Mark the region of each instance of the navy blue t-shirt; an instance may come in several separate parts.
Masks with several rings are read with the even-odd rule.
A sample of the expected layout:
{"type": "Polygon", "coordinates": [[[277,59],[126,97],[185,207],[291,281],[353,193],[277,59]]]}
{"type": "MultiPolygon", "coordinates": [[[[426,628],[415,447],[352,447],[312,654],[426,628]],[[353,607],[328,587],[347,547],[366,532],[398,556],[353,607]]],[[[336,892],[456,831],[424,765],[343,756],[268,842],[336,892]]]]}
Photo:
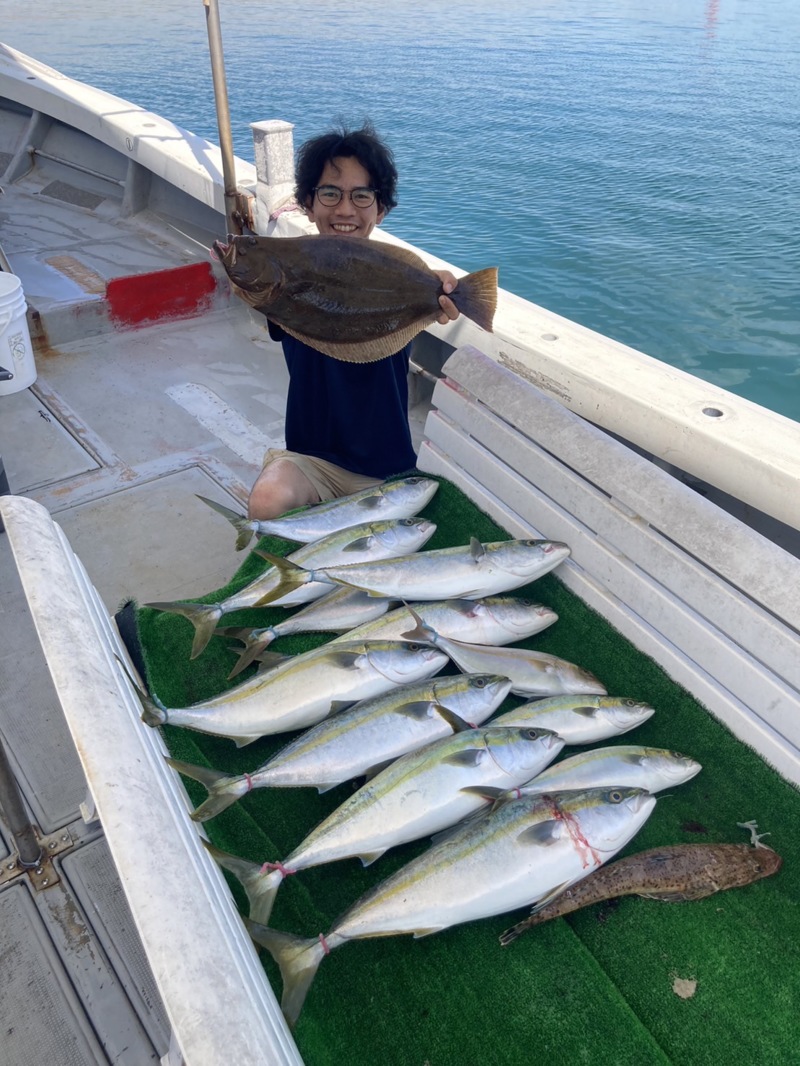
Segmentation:
{"type": "Polygon", "coordinates": [[[411,344],[389,357],[370,363],[349,363],[323,354],[287,334],[274,323],[269,322],[270,337],[281,342],[290,377],[286,410],[286,446],[288,450],[326,460],[354,473],[382,479],[415,467],[416,461],[408,421],[408,372],[411,344]]]}

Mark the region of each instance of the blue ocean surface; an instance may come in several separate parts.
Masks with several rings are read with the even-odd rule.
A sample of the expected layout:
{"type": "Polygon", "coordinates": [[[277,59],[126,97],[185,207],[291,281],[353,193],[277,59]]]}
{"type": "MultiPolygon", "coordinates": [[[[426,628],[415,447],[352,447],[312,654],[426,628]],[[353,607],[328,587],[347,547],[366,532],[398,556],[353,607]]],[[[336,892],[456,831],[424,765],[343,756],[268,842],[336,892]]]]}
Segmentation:
{"type": "MultiPolygon", "coordinates": [[[[250,122],[279,117],[295,124],[295,144],[341,118],[355,125],[368,116],[393,147],[401,176],[399,205],[385,223],[392,232],[465,269],[499,264],[501,285],[526,299],[795,419],[800,419],[800,195],[797,160],[800,77],[800,2],[792,0],[519,0],[509,11],[488,0],[293,1],[219,0],[235,153],[253,160],[250,122]]],[[[206,10],[201,0],[36,1],[36,18],[16,0],[0,0],[0,39],[67,73],[147,107],[214,141],[219,141],[208,53],[206,10]]]]}

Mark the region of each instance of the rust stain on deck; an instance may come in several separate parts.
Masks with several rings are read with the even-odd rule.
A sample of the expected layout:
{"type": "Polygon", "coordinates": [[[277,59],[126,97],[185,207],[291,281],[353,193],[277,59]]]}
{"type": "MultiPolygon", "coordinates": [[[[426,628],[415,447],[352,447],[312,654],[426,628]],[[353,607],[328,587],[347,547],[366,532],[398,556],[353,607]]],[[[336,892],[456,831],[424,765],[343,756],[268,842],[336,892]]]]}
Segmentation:
{"type": "Polygon", "coordinates": [[[80,286],[86,293],[102,295],[106,290],[106,281],[96,272],[72,256],[68,255],[58,255],[43,260],[49,265],[53,267],[80,286]]]}

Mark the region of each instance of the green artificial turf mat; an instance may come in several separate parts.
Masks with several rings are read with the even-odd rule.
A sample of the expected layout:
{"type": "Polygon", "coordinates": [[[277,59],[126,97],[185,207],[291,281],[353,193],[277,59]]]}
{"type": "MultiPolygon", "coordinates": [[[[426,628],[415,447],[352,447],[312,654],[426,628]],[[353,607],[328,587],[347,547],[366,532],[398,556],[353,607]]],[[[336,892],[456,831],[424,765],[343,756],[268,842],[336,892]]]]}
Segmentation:
{"type": "MultiPolygon", "coordinates": [[[[530,930],[507,948],[499,947],[498,934],[527,914],[522,911],[467,924],[418,940],[405,936],[347,943],[323,961],[296,1026],[295,1039],[308,1066],[425,1066],[526,1066],[534,1063],[549,1066],[646,1066],[664,1063],[703,1066],[732,1062],[783,1064],[798,1060],[796,1012],[800,997],[800,879],[798,869],[800,795],[663,672],[564,587],[554,572],[517,591],[557,610],[559,622],[520,645],[557,654],[594,672],[611,694],[647,701],[657,712],[648,722],[613,743],[638,744],[679,750],[702,762],[701,774],[659,799],[654,813],[622,855],[661,845],[748,841],[738,822],[754,820],[785,862],[777,876],[698,901],[672,904],[632,897],[595,906],[530,930]]],[[[219,848],[259,862],[281,860],[356,787],[348,782],[321,796],[311,789],[255,790],[204,826],[219,848]]],[[[243,681],[253,668],[231,682],[225,680],[236,659],[222,638],[214,638],[196,661],[189,660],[193,631],[188,620],[142,607],[136,617],[150,688],[166,706],[183,707],[243,681]]],[[[278,893],[270,924],[307,937],[323,932],[365,891],[428,846],[421,842],[395,849],[366,869],[356,859],[313,868],[285,880],[278,893]]],[[[253,770],[285,744],[290,735],[264,738],[239,750],[231,741],[165,725],[164,737],[175,758],[233,773],[253,770]]],[[[447,481],[443,482],[423,513],[439,526],[424,550],[509,537],[447,481]]],[[[242,562],[227,588],[196,599],[216,603],[254,578],[267,564],[252,553],[242,562]]],[[[282,607],[226,614],[221,624],[263,626],[287,617],[282,607]]],[[[278,639],[271,649],[292,655],[327,641],[330,635],[308,634],[278,639]]],[[[277,555],[292,551],[297,545],[269,537],[260,544],[277,555]]],[[[265,970],[280,998],[281,977],[264,951],[265,970]]],[[[186,781],[192,801],[199,804],[207,793],[201,785],[186,781]]],[[[238,903],[245,910],[246,900],[236,881],[228,878],[238,903]]],[[[498,714],[525,701],[510,696],[498,714]]],[[[238,563],[231,531],[232,572],[238,563]]]]}

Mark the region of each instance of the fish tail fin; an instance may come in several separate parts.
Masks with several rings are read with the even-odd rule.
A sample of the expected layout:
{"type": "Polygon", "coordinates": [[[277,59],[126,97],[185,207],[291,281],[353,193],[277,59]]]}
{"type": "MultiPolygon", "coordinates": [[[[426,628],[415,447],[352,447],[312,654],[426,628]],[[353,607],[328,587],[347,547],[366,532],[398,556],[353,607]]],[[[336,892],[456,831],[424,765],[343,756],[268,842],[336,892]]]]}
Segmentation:
{"type": "Polygon", "coordinates": [[[240,882],[248,898],[251,921],[266,925],[269,919],[277,891],[284,877],[283,868],[277,865],[266,872],[261,865],[223,851],[204,840],[203,844],[218,864],[233,874],[240,882]]]}
{"type": "Polygon", "coordinates": [[[129,682],[134,689],[142,705],[142,721],[149,726],[156,727],[167,723],[167,709],[155,695],[150,695],[139,686],[124,662],[119,656],[115,656],[127,677],[129,682]]]}
{"type": "Polygon", "coordinates": [[[247,920],[246,925],[253,940],[269,952],[280,969],[283,985],[281,1008],[289,1026],[293,1028],[297,1021],[309,989],[319,966],[327,952],[321,938],[306,939],[272,929],[247,920]]]}
{"type": "Polygon", "coordinates": [[[507,946],[517,939],[524,931],[530,927],[531,923],[526,919],[516,925],[505,930],[499,937],[500,946],[507,946]]]}
{"type": "MultiPolygon", "coordinates": [[[[229,680],[241,673],[245,668],[258,659],[273,639],[272,629],[259,630],[257,636],[251,631],[242,631],[248,634],[239,638],[243,640],[245,646],[241,653],[234,667],[228,676],[229,680]]],[[[266,662],[268,666],[271,660],[267,658],[266,662]]],[[[274,653],[269,653],[270,657],[274,653]]]]}
{"type": "Polygon", "coordinates": [[[167,757],[166,762],[179,773],[201,783],[210,792],[207,798],[190,814],[193,821],[204,822],[225,810],[249,790],[247,778],[227,775],[220,771],[187,763],[167,757]]]}
{"type": "Polygon", "coordinates": [[[277,569],[280,580],[276,587],[268,591],[263,597],[253,604],[254,607],[263,607],[279,599],[303,585],[315,580],[324,580],[324,576],[318,578],[315,571],[306,569],[294,563],[290,560],[259,549],[254,549],[254,553],[271,563],[277,569]]]}
{"type": "Polygon", "coordinates": [[[436,631],[427,623],[423,619],[408,603],[404,602],[404,606],[410,613],[415,623],[414,628],[401,634],[401,637],[406,640],[429,643],[435,643],[436,631]]]}
{"type": "Polygon", "coordinates": [[[217,502],[203,496],[196,494],[199,499],[228,520],[234,527],[237,533],[236,550],[241,550],[247,546],[258,529],[258,525],[256,521],[234,511],[217,502]]]}
{"type": "Polygon", "coordinates": [[[497,268],[492,267],[473,272],[459,279],[457,287],[450,297],[460,312],[477,323],[482,328],[488,332],[492,332],[493,320],[497,304],[497,287],[498,273],[497,268]]]}
{"type": "Polygon", "coordinates": [[[186,618],[195,627],[195,632],[190,655],[190,659],[195,659],[202,653],[214,633],[217,623],[224,613],[222,607],[218,604],[205,604],[174,602],[155,602],[144,605],[150,608],[178,614],[186,618]]]}

